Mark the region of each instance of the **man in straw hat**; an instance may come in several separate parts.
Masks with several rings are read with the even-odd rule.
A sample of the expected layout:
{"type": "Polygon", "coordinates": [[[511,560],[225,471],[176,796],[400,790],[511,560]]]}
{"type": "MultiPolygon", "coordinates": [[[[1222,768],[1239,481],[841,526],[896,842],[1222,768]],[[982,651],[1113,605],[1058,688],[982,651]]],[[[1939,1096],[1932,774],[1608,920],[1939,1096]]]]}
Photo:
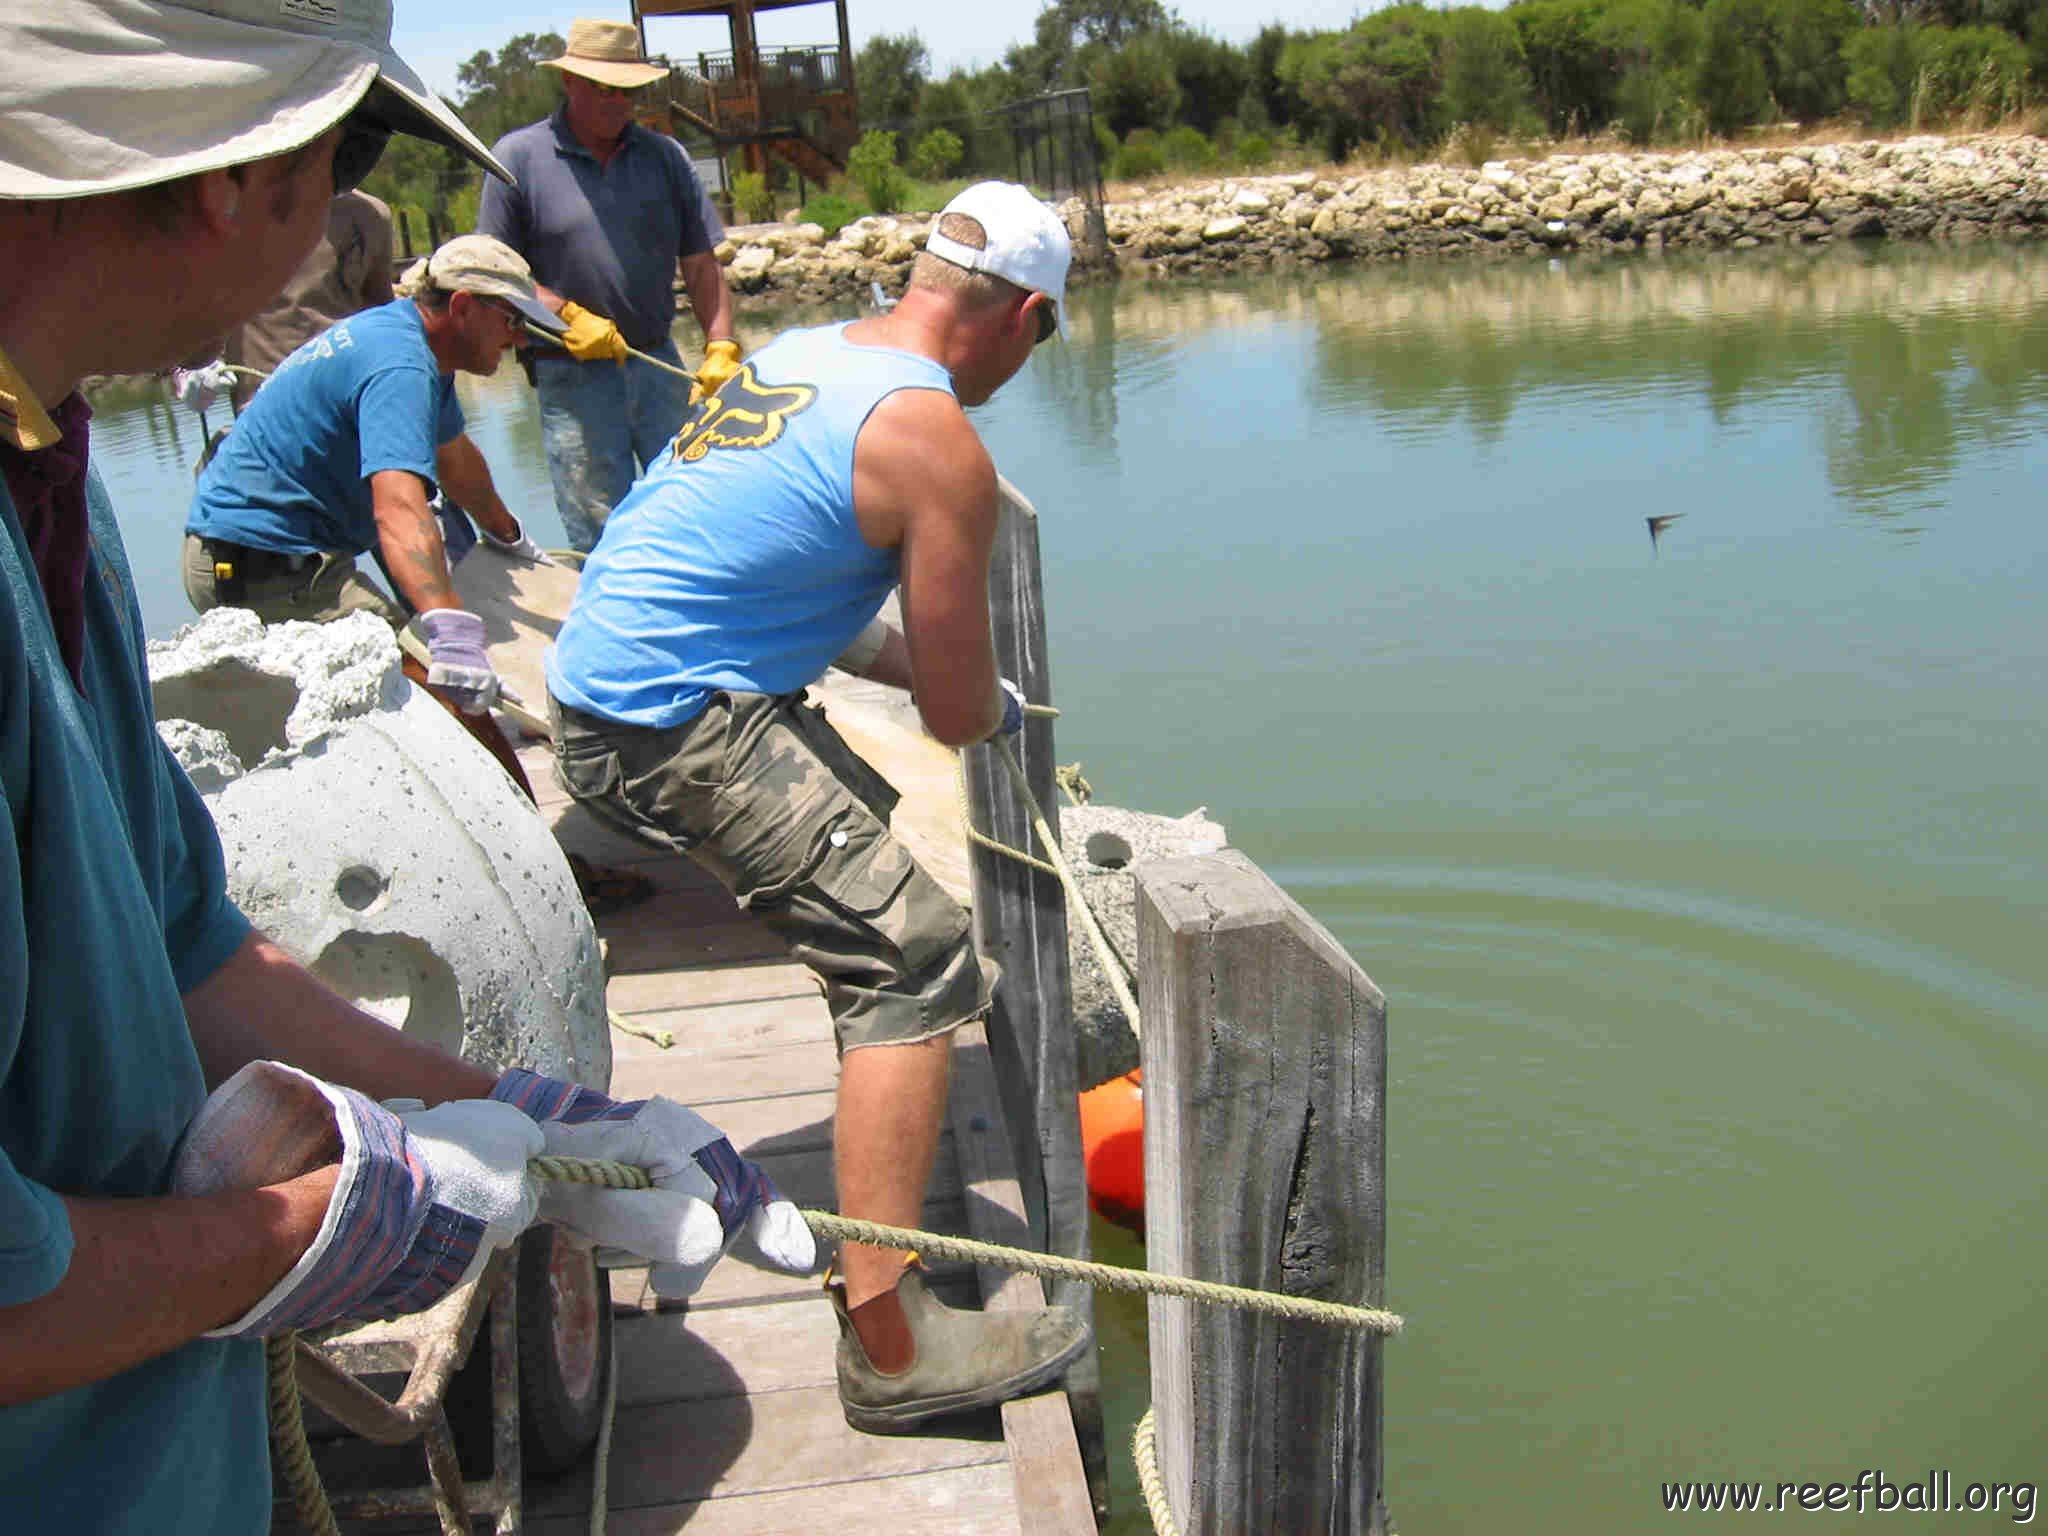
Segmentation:
{"type": "Polygon", "coordinates": [[[561,77],[563,103],[551,117],[508,134],[493,148],[519,180],[485,185],[477,229],[503,241],[528,259],[547,302],[558,305],[568,326],[563,352],[539,348],[532,359],[557,510],[573,547],[589,551],[611,510],[676,432],[693,398],[718,386],[739,364],[731,297],[714,251],[723,227],[681,144],[633,122],[633,93],[670,73],[646,61],[631,23],[585,19],[572,23],[563,56],[543,64],[561,77]],[[678,270],[708,345],[693,389],[687,380],[627,352],[628,347],[677,366],[682,360],[671,335],[678,270]]]}
{"type": "MultiPolygon", "coordinates": [[[[987,584],[998,513],[997,471],[962,408],[985,403],[1059,327],[1071,246],[1059,218],[1021,186],[987,181],[963,191],[941,214],[898,305],[884,316],[783,334],[697,407],[666,459],[618,507],[585,569],[573,608],[546,660],[560,773],[571,793],[614,826],[697,857],[821,976],[841,1052],[833,1151],[841,1213],[898,1227],[917,1227],[947,1098],[952,1032],[987,1010],[995,983],[975,951],[967,914],[889,833],[894,792],[802,698],[832,663],[911,692],[929,733],[955,747],[1022,728],[1022,699],[996,672],[987,584]],[[875,621],[886,596],[901,584],[902,631],[875,621]]],[[[1073,1311],[959,1313],[939,1302],[908,1253],[849,1243],[828,1291],[842,1323],[836,1375],[845,1418],[857,1429],[896,1434],[938,1414],[986,1406],[1043,1386],[1087,1347],[1087,1327],[1073,1311]]]]}
{"type": "Polygon", "coordinates": [[[700,1276],[726,1239],[712,1196],[774,1257],[808,1268],[808,1233],[712,1129],[673,1104],[615,1105],[601,1095],[513,1070],[499,1077],[430,1049],[346,1003],[256,934],[226,895],[221,849],[205,807],[155,734],[138,608],[107,491],[89,465],[85,376],[162,369],[244,319],[276,291],[317,238],[333,193],[360,180],[393,130],[450,143],[495,173],[494,160],[389,48],[389,6],[380,0],[17,0],[0,16],[0,492],[0,1133],[0,1508],[11,1531],[259,1534],[270,1526],[261,1334],[424,1307],[472,1272],[535,1212],[700,1276]],[[669,1191],[654,1206],[534,1193],[526,1158],[633,1133],[669,1191]],[[428,1101],[433,1109],[384,1108],[384,1096],[428,1101]]]}

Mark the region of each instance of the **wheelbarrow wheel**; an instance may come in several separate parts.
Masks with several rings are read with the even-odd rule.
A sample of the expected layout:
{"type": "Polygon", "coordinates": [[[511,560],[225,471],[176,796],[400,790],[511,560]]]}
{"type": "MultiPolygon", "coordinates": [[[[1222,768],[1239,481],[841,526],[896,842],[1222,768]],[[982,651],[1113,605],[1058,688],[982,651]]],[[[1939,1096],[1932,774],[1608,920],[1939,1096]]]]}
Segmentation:
{"type": "MultiPolygon", "coordinates": [[[[564,1473],[586,1459],[599,1434],[607,1373],[612,1367],[613,1323],[607,1284],[590,1249],[546,1225],[537,1225],[521,1238],[518,1259],[518,1320],[522,1464],[525,1475],[546,1478],[564,1473]]],[[[466,1475],[484,1477],[491,1466],[491,1351],[488,1331],[480,1333],[467,1363],[450,1384],[447,1406],[458,1454],[466,1475]]]]}

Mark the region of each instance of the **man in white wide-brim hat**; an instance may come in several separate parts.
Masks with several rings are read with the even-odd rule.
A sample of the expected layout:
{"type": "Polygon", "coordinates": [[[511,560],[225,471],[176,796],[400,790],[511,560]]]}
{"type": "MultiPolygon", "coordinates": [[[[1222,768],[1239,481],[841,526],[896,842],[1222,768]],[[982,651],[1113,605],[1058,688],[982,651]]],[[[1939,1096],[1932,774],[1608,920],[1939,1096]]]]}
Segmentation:
{"type": "MultiPolygon", "coordinates": [[[[205,805],[156,735],[134,586],[105,487],[90,466],[86,376],[164,369],[261,307],[316,242],[336,190],[360,180],[393,130],[448,142],[494,173],[499,165],[391,51],[385,0],[10,0],[0,8],[0,790],[0,1403],[0,1522],[10,1531],[259,1536],[271,1524],[262,1337],[339,1320],[419,1310],[472,1274],[536,1213],[699,1274],[725,1237],[710,1196],[749,1171],[702,1122],[631,1104],[513,1070],[500,1077],[425,1046],[345,1002],[252,929],[227,894],[221,848],[205,805]],[[675,1171],[670,1205],[596,1205],[537,1193],[526,1160],[562,1143],[568,1116],[577,1131],[643,1129],[635,1160],[675,1171]]],[[[780,1227],[757,1245],[805,1268],[809,1247],[780,1227]]],[[[729,1222],[775,1210],[754,1184],[729,1222]]]]}
{"type": "Polygon", "coordinates": [[[559,308],[568,328],[561,350],[542,346],[531,356],[557,510],[572,545],[592,549],[611,510],[677,432],[691,403],[721,385],[740,364],[731,297],[714,250],[725,232],[685,150],[675,139],[635,124],[633,93],[666,77],[668,68],[647,61],[631,23],[585,19],[572,23],[562,57],[543,62],[560,77],[564,101],[552,116],[506,135],[493,149],[517,177],[517,185],[487,184],[479,207],[478,230],[502,240],[527,259],[546,299],[559,308]],[[681,365],[672,333],[678,272],[707,345],[694,385],[631,352],[681,365]]]}

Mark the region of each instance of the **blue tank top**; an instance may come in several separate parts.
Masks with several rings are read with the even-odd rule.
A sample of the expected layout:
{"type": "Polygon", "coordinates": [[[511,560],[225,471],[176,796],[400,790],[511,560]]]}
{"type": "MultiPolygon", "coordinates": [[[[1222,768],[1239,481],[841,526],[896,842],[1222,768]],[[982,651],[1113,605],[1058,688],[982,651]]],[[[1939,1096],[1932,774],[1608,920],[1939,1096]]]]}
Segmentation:
{"type": "Polygon", "coordinates": [[[853,468],[856,438],[876,405],[900,388],[952,391],[950,376],[938,362],[909,352],[850,344],[842,324],[787,333],[743,363],[739,372],[693,412],[669,448],[613,511],[583,573],[575,604],[544,664],[550,689],[560,702],[601,717],[656,729],[694,718],[715,691],[791,694],[816,680],[873,618],[899,578],[899,552],[872,548],[862,538],[854,513],[853,468]]]}

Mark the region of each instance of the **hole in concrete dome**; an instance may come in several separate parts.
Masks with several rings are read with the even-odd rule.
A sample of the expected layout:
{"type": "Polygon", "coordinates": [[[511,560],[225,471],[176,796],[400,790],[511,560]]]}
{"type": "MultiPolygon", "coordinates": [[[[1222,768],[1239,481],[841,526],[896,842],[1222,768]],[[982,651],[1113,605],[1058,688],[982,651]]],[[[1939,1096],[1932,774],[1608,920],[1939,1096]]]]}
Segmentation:
{"type": "Polygon", "coordinates": [[[155,712],[158,719],[182,719],[223,733],[241,763],[253,769],[268,752],[288,747],[284,726],[300,695],[295,680],[258,670],[236,659],[225,659],[211,667],[154,682],[152,690],[155,712]]]}
{"type": "Polygon", "coordinates": [[[377,871],[366,866],[357,865],[343,870],[336,882],[336,893],[339,900],[351,910],[361,912],[370,910],[384,894],[387,883],[384,876],[377,871]]]}
{"type": "Polygon", "coordinates": [[[418,1039],[452,1053],[460,1052],[463,1034],[463,1010],[454,971],[427,944],[411,936],[350,931],[335,939],[312,964],[313,972],[364,1009],[418,1039]]]}
{"type": "Polygon", "coordinates": [[[1099,831],[1088,835],[1084,845],[1084,853],[1090,863],[1102,868],[1121,869],[1131,862],[1133,851],[1129,843],[1121,836],[1109,831],[1099,831]]]}

